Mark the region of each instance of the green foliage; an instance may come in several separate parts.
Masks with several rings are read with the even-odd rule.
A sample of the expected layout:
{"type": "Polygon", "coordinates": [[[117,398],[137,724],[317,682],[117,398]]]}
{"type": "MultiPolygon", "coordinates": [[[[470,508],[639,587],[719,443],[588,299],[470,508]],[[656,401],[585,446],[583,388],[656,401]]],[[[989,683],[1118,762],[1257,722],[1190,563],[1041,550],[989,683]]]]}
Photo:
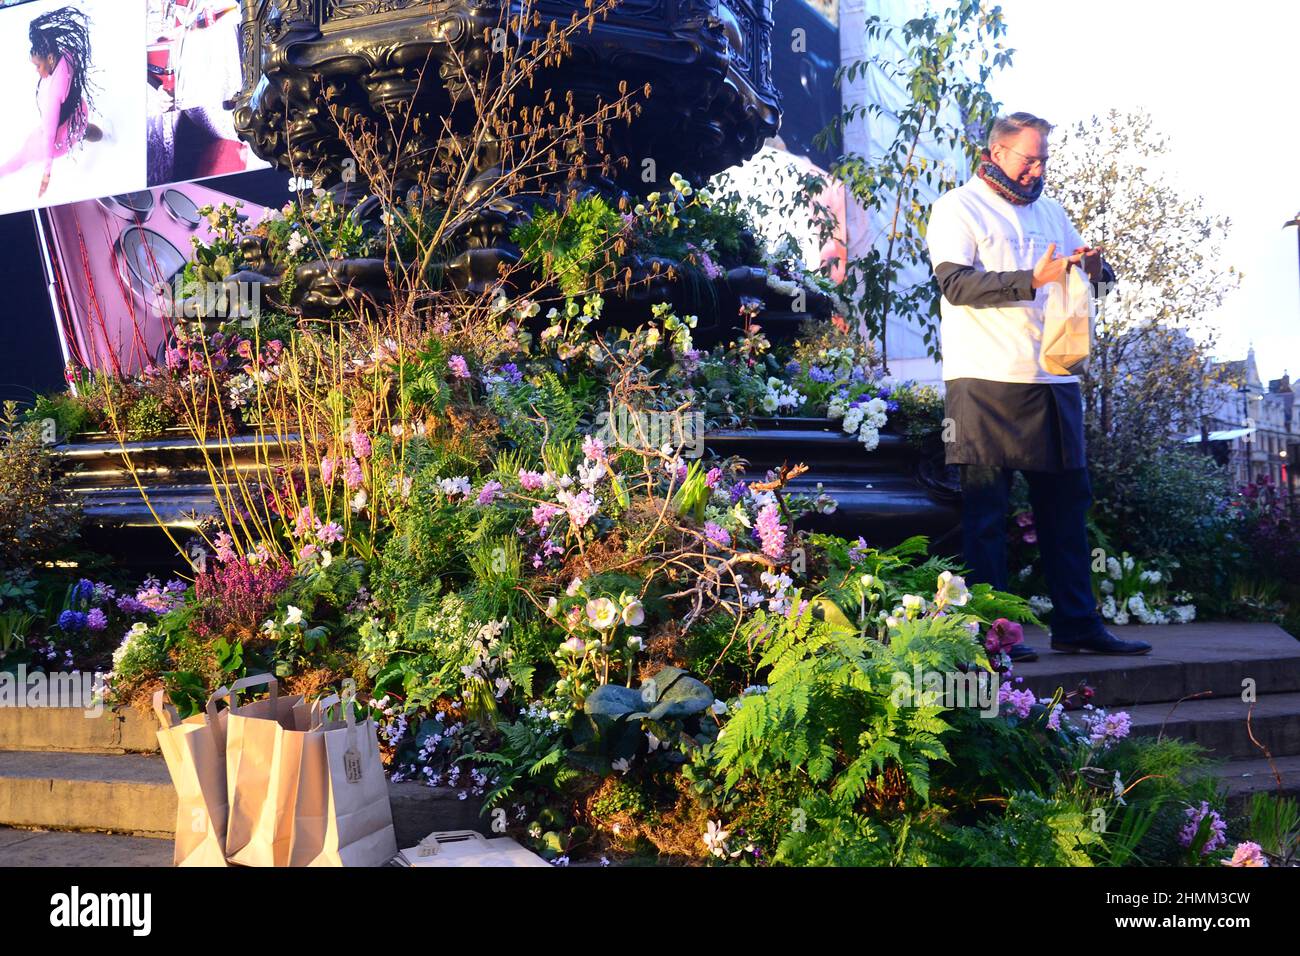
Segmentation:
{"type": "Polygon", "coordinates": [[[720,739],[717,756],[730,788],[746,774],[761,774],[774,767],[800,768],[847,812],[855,808],[887,769],[900,773],[910,792],[924,804],[930,796],[931,762],[949,758],[943,739],[951,728],[939,705],[902,706],[892,694],[894,673],[912,674],[917,666],[923,671],[953,672],[977,656],[968,632],[946,619],[927,618],[901,622],[887,644],[815,618],[811,613],[798,614],[798,600],[784,617],[758,613],[752,626],[764,630],[765,652],[759,666],[770,668],[768,693],[745,696],[720,739]]]}
{"type": "Polygon", "coordinates": [[[514,228],[510,238],[520,246],[524,262],[541,267],[545,275],[553,279],[565,296],[579,296],[595,288],[598,280],[602,283],[612,282],[615,277],[617,265],[612,253],[614,241],[624,232],[625,224],[619,213],[602,197],[594,195],[577,199],[562,211],[538,210],[530,221],[514,228]]]}
{"type": "Polygon", "coordinates": [[[29,422],[39,423],[49,419],[55,422],[57,436],[59,440],[66,440],[93,425],[95,420],[95,414],[84,399],[67,391],[63,391],[38,396],[32,408],[27,412],[26,417],[29,422]]]}
{"type": "Polygon", "coordinates": [[[157,436],[169,426],[170,420],[161,400],[157,396],[150,393],[144,393],[131,404],[126,415],[126,432],[128,438],[135,440],[157,436]]]}
{"type": "Polygon", "coordinates": [[[1300,852],[1300,808],[1293,798],[1281,797],[1265,792],[1253,794],[1248,811],[1248,839],[1259,844],[1262,850],[1284,865],[1289,865],[1300,852]]]}
{"type": "Polygon", "coordinates": [[[1093,830],[1087,807],[1065,798],[1045,797],[1032,792],[1018,792],[1011,795],[1004,815],[974,827],[963,828],[954,832],[953,841],[961,852],[962,865],[1011,867],[1040,866],[1093,866],[1089,852],[1102,846],[1102,836],[1093,830]]]}
{"type": "Polygon", "coordinates": [[[526,715],[517,721],[497,724],[501,737],[492,750],[468,750],[458,759],[490,768],[494,783],[484,796],[482,813],[486,813],[506,799],[519,796],[517,791],[526,788],[530,791],[540,790],[553,792],[557,787],[556,774],[560,773],[562,779],[567,778],[563,761],[566,749],[559,728],[544,717],[526,715]]]}
{"type": "Polygon", "coordinates": [[[0,572],[11,573],[29,569],[34,562],[54,559],[64,554],[78,533],[79,511],[66,493],[66,481],[56,471],[38,424],[20,422],[16,402],[6,402],[0,415],[0,487],[5,490],[0,496],[0,572]]]}

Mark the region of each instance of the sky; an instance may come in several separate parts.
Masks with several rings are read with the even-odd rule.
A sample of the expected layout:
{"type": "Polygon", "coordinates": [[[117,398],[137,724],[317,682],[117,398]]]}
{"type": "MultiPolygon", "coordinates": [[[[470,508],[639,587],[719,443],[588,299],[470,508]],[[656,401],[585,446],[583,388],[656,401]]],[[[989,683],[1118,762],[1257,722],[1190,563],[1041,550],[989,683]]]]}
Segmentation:
{"type": "Polygon", "coordinates": [[[1006,112],[1027,111],[1044,117],[1059,128],[1110,110],[1144,107],[1168,140],[1172,159],[1169,182],[1181,192],[1203,194],[1207,212],[1229,217],[1232,226],[1222,248],[1222,264],[1236,266],[1244,276],[1210,320],[1218,327],[1217,356],[1224,359],[1244,358],[1251,343],[1264,383],[1287,372],[1300,379],[1300,273],[1296,228],[1281,228],[1300,211],[1300,4],[1278,0],[1240,0],[1231,4],[1198,0],[1097,0],[1071,5],[1029,0],[1000,0],[1008,30],[1005,42],[1015,50],[1012,65],[991,76],[988,86],[1006,112]]]}

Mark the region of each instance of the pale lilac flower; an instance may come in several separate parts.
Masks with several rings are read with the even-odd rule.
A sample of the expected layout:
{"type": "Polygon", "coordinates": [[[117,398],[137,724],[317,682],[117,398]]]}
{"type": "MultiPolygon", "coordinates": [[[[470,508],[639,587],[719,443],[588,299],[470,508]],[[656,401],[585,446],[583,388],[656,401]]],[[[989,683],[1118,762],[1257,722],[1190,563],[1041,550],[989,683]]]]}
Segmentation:
{"type": "Polygon", "coordinates": [[[542,490],[545,486],[545,476],[542,472],[530,471],[523,469],[519,469],[519,478],[521,486],[524,490],[542,490]]]}
{"type": "Polygon", "coordinates": [[[707,541],[713,544],[721,547],[730,546],[731,542],[731,535],[726,529],[711,521],[706,521],[704,528],[704,533],[707,541]]]}
{"type": "Polygon", "coordinates": [[[1201,850],[1201,855],[1205,856],[1226,844],[1226,823],[1217,812],[1209,807],[1208,802],[1202,801],[1199,809],[1189,806],[1184,810],[1188,820],[1179,833],[1179,843],[1184,847],[1190,848],[1202,821],[1208,816],[1210,820],[1209,836],[1201,850]]]}
{"type": "Polygon", "coordinates": [[[1094,746],[1099,744],[1105,746],[1112,742],[1121,740],[1129,736],[1131,728],[1131,719],[1129,713],[1120,711],[1109,715],[1103,711],[1098,713],[1092,717],[1088,724],[1091,742],[1094,746]]]}
{"type": "Polygon", "coordinates": [[[233,549],[233,537],[224,531],[218,533],[214,540],[215,552],[217,560],[222,563],[226,563],[235,559],[236,555],[233,549]]]}
{"type": "Polygon", "coordinates": [[[722,469],[715,467],[707,472],[705,478],[705,485],[711,489],[715,487],[723,477],[722,469]]]}
{"type": "Polygon", "coordinates": [[[88,613],[86,619],[86,625],[89,630],[96,631],[100,631],[106,628],[108,623],[106,614],[101,608],[92,608],[88,613]]]}
{"type": "Polygon", "coordinates": [[[450,357],[448,361],[448,365],[455,377],[464,379],[470,377],[470,372],[466,360],[463,356],[457,354],[450,357]]]}
{"type": "Polygon", "coordinates": [[[480,505],[491,505],[495,499],[503,488],[502,482],[494,480],[488,480],[478,494],[476,501],[480,505]]]}
{"type": "Polygon", "coordinates": [[[364,481],[364,476],[359,462],[354,458],[350,458],[347,464],[345,474],[345,485],[350,490],[354,490],[362,485],[364,481]]]}
{"type": "Polygon", "coordinates": [[[326,457],[321,460],[320,471],[322,482],[327,485],[332,483],[335,470],[335,460],[331,457],[326,457]]]}
{"type": "Polygon", "coordinates": [[[584,455],[588,460],[604,464],[607,460],[607,452],[605,443],[601,439],[588,435],[583,439],[582,448],[584,455]]]}

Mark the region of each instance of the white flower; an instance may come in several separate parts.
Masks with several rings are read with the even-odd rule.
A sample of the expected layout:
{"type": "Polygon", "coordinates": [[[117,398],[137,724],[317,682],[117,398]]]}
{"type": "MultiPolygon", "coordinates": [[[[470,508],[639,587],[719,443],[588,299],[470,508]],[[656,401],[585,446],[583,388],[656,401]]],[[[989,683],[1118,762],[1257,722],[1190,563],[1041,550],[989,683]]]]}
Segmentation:
{"type": "Polygon", "coordinates": [[[944,570],[938,577],[935,603],[939,606],[951,605],[962,606],[969,602],[970,595],[963,577],[954,575],[949,571],[944,570]]]}
{"type": "Polygon", "coordinates": [[[293,626],[301,623],[303,616],[301,609],[290,604],[287,609],[285,625],[293,626]]]}
{"type": "Polygon", "coordinates": [[[717,715],[725,715],[728,711],[728,705],[721,699],[715,699],[711,707],[712,712],[717,715]]]}
{"type": "Polygon", "coordinates": [[[366,490],[362,489],[356,493],[351,500],[351,507],[354,512],[360,512],[366,507],[368,500],[366,490]]]}
{"type": "Polygon", "coordinates": [[[1117,559],[1111,557],[1106,560],[1107,572],[1110,578],[1114,580],[1119,580],[1122,576],[1122,572],[1120,564],[1117,559]]]}
{"type": "Polygon", "coordinates": [[[575,577],[566,588],[566,594],[571,597],[576,595],[582,584],[582,577],[575,577]]]}
{"type": "Polygon", "coordinates": [[[728,830],[723,829],[719,822],[710,820],[707,824],[707,828],[702,838],[706,847],[713,855],[721,858],[726,855],[725,843],[730,835],[728,830]]]}
{"type": "Polygon", "coordinates": [[[624,624],[631,626],[639,626],[644,622],[645,616],[643,606],[639,600],[633,599],[623,606],[621,614],[624,624]]]}
{"type": "Polygon", "coordinates": [[[471,493],[472,488],[472,484],[467,476],[460,476],[452,478],[444,478],[439,481],[439,487],[448,497],[467,496],[471,493]]]}
{"type": "Polygon", "coordinates": [[[622,774],[626,774],[630,768],[630,761],[626,758],[621,758],[612,762],[610,767],[622,774]]]}

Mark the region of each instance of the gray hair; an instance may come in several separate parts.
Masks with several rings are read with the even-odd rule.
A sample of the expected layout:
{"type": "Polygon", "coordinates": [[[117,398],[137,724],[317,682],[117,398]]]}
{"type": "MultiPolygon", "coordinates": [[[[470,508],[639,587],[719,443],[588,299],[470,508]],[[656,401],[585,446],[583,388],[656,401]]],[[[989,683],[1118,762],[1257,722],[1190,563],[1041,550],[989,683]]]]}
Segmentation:
{"type": "Polygon", "coordinates": [[[1028,112],[1017,112],[1007,116],[1000,116],[996,118],[990,130],[988,138],[988,146],[991,147],[1015,136],[1023,129],[1030,128],[1037,130],[1045,137],[1055,128],[1047,121],[1028,112]]]}

